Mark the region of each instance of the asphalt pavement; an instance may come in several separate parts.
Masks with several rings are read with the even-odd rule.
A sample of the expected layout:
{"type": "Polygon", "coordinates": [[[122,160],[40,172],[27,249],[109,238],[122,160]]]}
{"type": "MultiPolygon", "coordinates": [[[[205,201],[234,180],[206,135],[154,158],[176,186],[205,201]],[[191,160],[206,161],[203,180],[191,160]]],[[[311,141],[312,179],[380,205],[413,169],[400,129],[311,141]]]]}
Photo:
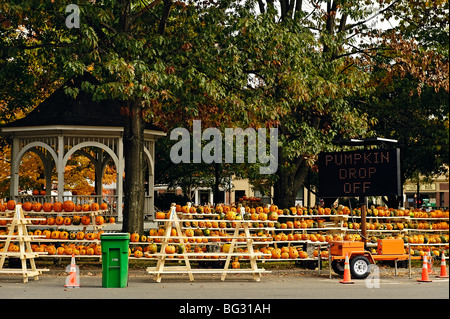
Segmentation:
{"type": "Polygon", "coordinates": [[[30,279],[27,283],[23,283],[21,276],[13,275],[0,275],[0,300],[11,299],[156,299],[202,300],[203,299],[232,300],[321,299],[449,299],[449,280],[430,275],[432,282],[426,283],[416,281],[421,275],[421,269],[413,269],[411,279],[407,269],[399,269],[397,277],[393,275],[392,269],[381,269],[379,277],[369,277],[364,280],[353,280],[354,284],[344,284],[340,283],[341,278],[333,274],[330,279],[328,270],[323,270],[320,275],[314,270],[293,269],[287,270],[274,270],[270,273],[263,274],[259,282],[254,281],[251,275],[241,274],[229,274],[223,282],[219,274],[212,274],[194,275],[194,281],[190,282],[187,275],[164,275],[159,283],[155,281],[155,277],[144,270],[130,270],[128,277],[128,286],[124,288],[102,288],[102,270],[81,269],[79,276],[80,288],[66,288],[65,285],[68,274],[60,270],[51,270],[39,276],[39,280],[30,279]]]}

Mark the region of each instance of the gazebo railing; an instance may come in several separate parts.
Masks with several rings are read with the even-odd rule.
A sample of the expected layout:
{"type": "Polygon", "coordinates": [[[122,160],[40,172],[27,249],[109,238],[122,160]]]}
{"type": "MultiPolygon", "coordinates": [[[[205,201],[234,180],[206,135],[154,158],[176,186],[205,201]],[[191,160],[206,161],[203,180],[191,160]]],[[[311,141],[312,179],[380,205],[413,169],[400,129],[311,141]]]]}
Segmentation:
{"type": "MultiPolygon", "coordinates": [[[[63,201],[67,200],[71,200],[77,205],[90,204],[94,202],[101,203],[103,202],[108,204],[108,210],[105,214],[108,216],[113,216],[117,217],[119,214],[117,205],[118,201],[118,195],[63,195],[63,201]]],[[[33,203],[36,202],[44,203],[47,202],[53,203],[58,201],[58,195],[39,195],[21,194],[16,196],[15,197],[15,201],[20,203],[29,202],[33,203]]],[[[152,204],[153,196],[146,195],[144,202],[144,218],[147,220],[153,220],[154,216],[154,209],[152,209],[152,204]]]]}
{"type": "MultiPolygon", "coordinates": [[[[63,195],[62,200],[64,201],[68,200],[72,201],[77,205],[90,204],[95,202],[99,203],[103,203],[103,202],[108,204],[108,209],[106,213],[107,216],[118,216],[117,203],[118,195],[63,195]]],[[[20,203],[29,202],[33,203],[38,202],[42,204],[46,202],[53,203],[58,201],[59,199],[58,195],[39,195],[22,194],[15,196],[15,201],[20,203]]]]}

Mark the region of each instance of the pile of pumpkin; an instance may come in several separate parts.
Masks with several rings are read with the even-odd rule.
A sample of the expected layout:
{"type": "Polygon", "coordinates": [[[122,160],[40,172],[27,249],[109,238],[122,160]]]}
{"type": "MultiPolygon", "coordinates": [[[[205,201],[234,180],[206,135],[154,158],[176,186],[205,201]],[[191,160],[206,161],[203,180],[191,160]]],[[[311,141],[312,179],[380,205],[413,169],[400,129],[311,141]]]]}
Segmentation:
{"type": "MultiPolygon", "coordinates": [[[[264,247],[259,250],[265,254],[265,259],[304,259],[311,258],[306,251],[301,248],[297,248],[293,246],[285,246],[280,248],[276,248],[271,246],[267,247],[264,247]]],[[[316,258],[318,257],[320,251],[321,258],[328,258],[328,250],[321,250],[321,251],[317,249],[313,251],[313,257],[316,258]]]]}
{"type": "Polygon", "coordinates": [[[48,255],[77,255],[75,256],[82,255],[97,256],[101,255],[101,245],[99,244],[93,243],[89,245],[78,245],[71,243],[69,244],[62,244],[57,247],[53,244],[49,245],[43,244],[32,244],[31,247],[34,252],[47,252],[48,255]]]}
{"type": "MultiPolygon", "coordinates": [[[[82,225],[86,226],[91,225],[92,221],[97,225],[102,225],[105,223],[115,223],[115,217],[108,217],[100,215],[97,215],[92,219],[90,215],[87,214],[82,216],[77,215],[71,216],[73,217],[68,216],[44,217],[39,216],[39,220],[35,219],[32,220],[32,224],[37,225],[59,226],[63,226],[76,225],[74,226],[82,225]]],[[[30,217],[29,215],[25,217],[30,217]]]]}
{"type": "MultiPolygon", "coordinates": [[[[100,204],[96,203],[75,204],[73,201],[68,200],[63,202],[56,202],[52,203],[48,202],[43,203],[37,202],[32,203],[28,201],[21,204],[24,211],[27,212],[32,212],[30,211],[39,212],[43,211],[46,212],[84,212],[106,210],[108,209],[108,205],[105,203],[100,204]]],[[[15,210],[16,205],[20,204],[15,202],[14,200],[10,200],[5,203],[0,204],[0,211],[15,210]]]]}
{"type": "Polygon", "coordinates": [[[42,230],[38,229],[33,231],[28,231],[29,235],[42,236],[46,239],[61,240],[59,241],[70,240],[100,240],[100,236],[104,231],[92,232],[77,231],[57,230],[52,230],[48,229],[42,230]]]}

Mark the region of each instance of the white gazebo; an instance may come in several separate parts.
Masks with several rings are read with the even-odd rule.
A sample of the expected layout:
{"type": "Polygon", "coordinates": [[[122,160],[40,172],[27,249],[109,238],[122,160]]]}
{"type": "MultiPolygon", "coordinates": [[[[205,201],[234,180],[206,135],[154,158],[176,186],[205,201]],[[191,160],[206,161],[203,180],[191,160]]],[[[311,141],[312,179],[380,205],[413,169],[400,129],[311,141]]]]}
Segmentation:
{"type": "MultiPolygon", "coordinates": [[[[19,169],[22,158],[26,152],[34,152],[41,158],[44,168],[46,194],[34,196],[33,200],[40,201],[63,201],[69,197],[78,202],[87,201],[108,202],[113,210],[113,214],[117,214],[118,221],[122,221],[123,185],[123,175],[125,166],[123,148],[124,117],[120,112],[120,105],[114,100],[93,101],[91,95],[80,90],[76,99],[69,97],[64,91],[64,87],[68,86],[80,88],[83,81],[96,82],[95,78],[88,74],[70,80],[58,89],[24,118],[0,127],[0,134],[10,139],[12,147],[11,154],[10,197],[18,201],[24,201],[29,195],[19,193],[19,169]],[[95,193],[90,196],[69,194],[65,190],[64,172],[69,158],[76,153],[89,157],[95,168],[95,193]],[[102,196],[102,179],[106,166],[111,162],[116,166],[116,194],[102,196]],[[52,172],[56,168],[57,181],[52,181],[52,172]],[[51,193],[53,183],[58,185],[55,190],[51,193]]],[[[166,133],[152,124],[147,124],[144,131],[144,150],[146,157],[148,175],[147,180],[145,208],[145,216],[153,215],[154,205],[154,175],[155,141],[166,133]]]]}

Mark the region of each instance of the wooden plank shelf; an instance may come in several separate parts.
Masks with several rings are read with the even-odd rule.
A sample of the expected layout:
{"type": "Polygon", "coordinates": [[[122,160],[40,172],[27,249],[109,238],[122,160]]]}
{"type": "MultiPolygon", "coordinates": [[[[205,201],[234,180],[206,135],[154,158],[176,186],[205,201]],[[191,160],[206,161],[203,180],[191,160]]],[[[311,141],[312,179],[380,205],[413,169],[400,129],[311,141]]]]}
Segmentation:
{"type": "Polygon", "coordinates": [[[36,218],[24,218],[24,212],[21,205],[17,205],[14,213],[12,214],[8,212],[4,214],[13,216],[3,217],[1,219],[11,220],[11,223],[7,227],[7,235],[2,235],[1,237],[6,239],[3,250],[0,254],[0,274],[21,274],[24,283],[28,282],[28,278],[33,278],[38,281],[40,275],[44,271],[48,271],[48,269],[37,269],[34,259],[42,255],[47,254],[46,252],[33,252],[31,246],[31,241],[41,236],[28,235],[27,226],[36,218]],[[21,262],[21,269],[4,268],[4,264],[7,257],[10,258],[19,258],[21,262]],[[8,249],[14,242],[18,243],[13,251],[9,251],[8,249]],[[28,260],[32,269],[27,269],[27,260],[28,260]]]}
{"type": "MultiPolygon", "coordinates": [[[[234,226],[234,228],[226,227],[219,228],[201,227],[204,229],[227,231],[233,231],[233,235],[227,236],[194,236],[190,237],[177,235],[172,237],[172,227],[176,230],[177,234],[182,234],[182,229],[188,229],[182,223],[200,220],[191,218],[197,214],[178,214],[184,219],[180,219],[176,211],[175,204],[172,204],[169,216],[169,218],[155,220],[159,222],[163,222],[164,232],[164,236],[148,236],[153,239],[161,239],[159,252],[150,255],[158,260],[156,267],[148,267],[147,272],[156,276],[156,281],[160,282],[163,274],[188,274],[190,281],[194,281],[194,274],[221,274],[221,280],[224,281],[228,273],[243,273],[252,274],[255,281],[260,281],[261,274],[268,272],[264,269],[258,268],[256,260],[268,255],[261,252],[254,252],[253,245],[267,243],[263,241],[269,238],[250,235],[250,229],[261,230],[267,230],[267,227],[261,227],[255,228],[250,226],[253,222],[268,223],[272,221],[257,221],[240,219],[236,220],[210,220],[217,222],[226,222],[234,226]],[[217,240],[226,239],[220,242],[229,244],[229,252],[186,252],[186,245],[195,245],[195,240],[203,238],[217,240]],[[218,260],[217,255],[226,261],[223,269],[192,269],[190,263],[193,259],[197,261],[208,260],[218,260]],[[242,257],[249,260],[251,268],[245,269],[229,268],[232,258],[242,257]],[[166,247],[172,243],[175,238],[179,241],[172,244],[182,245],[185,252],[178,254],[167,254],[165,251],[166,247]],[[166,266],[165,263],[171,261],[185,262],[185,266],[166,266]],[[237,245],[246,247],[246,251],[234,252],[234,249],[237,245]]],[[[216,214],[201,214],[211,216],[216,214]]],[[[199,228],[194,226],[193,229],[199,228]]],[[[208,221],[204,219],[200,221],[208,221]]]]}

